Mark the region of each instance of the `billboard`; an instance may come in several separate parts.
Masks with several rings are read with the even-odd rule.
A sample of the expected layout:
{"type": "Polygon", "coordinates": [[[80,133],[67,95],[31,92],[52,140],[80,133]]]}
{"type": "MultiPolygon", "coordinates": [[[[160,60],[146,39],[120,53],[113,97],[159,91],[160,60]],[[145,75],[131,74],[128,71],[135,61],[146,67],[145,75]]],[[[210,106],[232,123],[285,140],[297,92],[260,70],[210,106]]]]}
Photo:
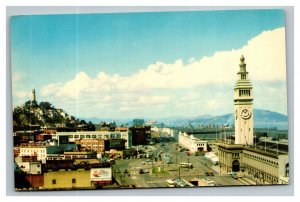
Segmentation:
{"type": "Polygon", "coordinates": [[[112,173],[111,168],[92,168],[90,171],[90,175],[91,181],[111,181],[112,179],[112,173]]]}

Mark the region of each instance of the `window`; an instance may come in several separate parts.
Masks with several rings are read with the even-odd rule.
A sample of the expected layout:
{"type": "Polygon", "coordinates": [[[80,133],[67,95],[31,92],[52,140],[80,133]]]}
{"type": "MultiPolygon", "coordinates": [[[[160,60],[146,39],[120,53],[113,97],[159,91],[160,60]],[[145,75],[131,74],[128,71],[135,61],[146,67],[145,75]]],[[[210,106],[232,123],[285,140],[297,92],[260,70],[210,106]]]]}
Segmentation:
{"type": "Polygon", "coordinates": [[[76,183],[76,179],[74,177],[72,180],[72,183],[76,183]]]}
{"type": "Polygon", "coordinates": [[[56,179],[52,179],[52,184],[56,184],[56,179]]]}

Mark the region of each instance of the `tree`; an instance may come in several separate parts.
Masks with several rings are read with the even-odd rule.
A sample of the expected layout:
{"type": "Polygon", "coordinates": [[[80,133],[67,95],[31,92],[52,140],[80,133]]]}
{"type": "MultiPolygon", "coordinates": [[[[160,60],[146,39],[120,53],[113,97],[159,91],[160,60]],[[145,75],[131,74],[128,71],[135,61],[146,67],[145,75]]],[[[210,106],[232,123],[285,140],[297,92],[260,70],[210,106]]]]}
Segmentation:
{"type": "Polygon", "coordinates": [[[80,120],[80,124],[86,125],[87,124],[85,120],[80,120]]]}
{"type": "Polygon", "coordinates": [[[96,129],[95,125],[90,121],[89,121],[87,125],[87,130],[90,131],[95,131],[96,129]]]}
{"type": "Polygon", "coordinates": [[[40,108],[44,111],[45,110],[53,109],[53,107],[51,103],[47,102],[40,102],[40,106],[39,104],[40,108]]]}

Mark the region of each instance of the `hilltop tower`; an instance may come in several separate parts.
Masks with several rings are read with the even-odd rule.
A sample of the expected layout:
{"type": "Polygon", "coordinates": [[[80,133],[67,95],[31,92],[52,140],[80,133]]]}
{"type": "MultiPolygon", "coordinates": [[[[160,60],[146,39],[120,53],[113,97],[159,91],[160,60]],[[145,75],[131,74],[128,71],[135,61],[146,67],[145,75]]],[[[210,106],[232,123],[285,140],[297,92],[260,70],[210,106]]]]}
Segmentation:
{"type": "Polygon", "coordinates": [[[235,119],[235,144],[252,145],[253,143],[253,91],[252,93],[253,88],[251,83],[248,77],[248,73],[246,70],[245,57],[242,55],[240,59],[240,69],[237,75],[237,80],[234,89],[234,97],[235,119]]]}
{"type": "Polygon", "coordinates": [[[36,98],[35,89],[32,89],[32,96],[31,101],[34,102],[36,101],[36,98]]]}

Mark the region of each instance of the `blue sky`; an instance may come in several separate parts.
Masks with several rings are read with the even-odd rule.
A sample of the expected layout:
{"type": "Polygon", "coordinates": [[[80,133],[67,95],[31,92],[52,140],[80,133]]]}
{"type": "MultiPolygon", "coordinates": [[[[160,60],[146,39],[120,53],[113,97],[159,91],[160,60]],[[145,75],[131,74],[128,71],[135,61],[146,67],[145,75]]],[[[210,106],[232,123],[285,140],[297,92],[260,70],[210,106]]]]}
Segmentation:
{"type": "MultiPolygon", "coordinates": [[[[213,58],[217,53],[229,51],[236,53],[244,47],[254,38],[260,35],[265,31],[271,31],[284,27],[284,10],[242,10],[244,11],[168,12],[146,13],[98,14],[17,16],[11,18],[11,47],[13,82],[13,101],[15,106],[28,100],[28,93],[33,87],[36,89],[39,101],[46,100],[53,102],[57,107],[61,107],[74,114],[82,117],[105,116],[112,117],[139,116],[158,117],[162,109],[166,111],[169,116],[183,114],[190,111],[187,115],[200,115],[204,113],[195,111],[192,107],[175,110],[173,101],[177,94],[189,92],[193,94],[197,93],[195,89],[201,84],[196,82],[189,86],[184,85],[170,86],[165,82],[165,86],[154,86],[147,82],[128,84],[132,81],[144,78],[143,71],[148,72],[150,77],[158,74],[151,74],[151,66],[158,73],[165,75],[163,70],[168,70],[169,77],[161,77],[159,81],[170,81],[173,72],[178,66],[178,71],[196,68],[190,66],[206,57],[213,58]],[[122,102],[127,99],[134,103],[134,98],[143,98],[139,107],[144,108],[138,115],[137,108],[129,107],[122,102]],[[99,106],[99,113],[95,113],[96,109],[87,109],[89,105],[79,104],[79,99],[81,103],[96,102],[99,106]],[[107,84],[111,91],[101,89],[97,87],[97,82],[107,84]],[[153,105],[147,106],[145,100],[153,100],[153,105]],[[71,103],[77,107],[70,107],[65,103],[71,103]],[[165,104],[156,109],[149,108],[163,104],[165,104]],[[101,101],[105,96],[108,102],[101,101]],[[134,85],[143,87],[138,90],[134,85]],[[85,83],[77,85],[78,81],[85,83]],[[117,85],[122,84],[126,89],[117,85]]],[[[219,81],[223,85],[221,89],[213,88],[223,92],[231,89],[235,81],[219,81]],[[223,89],[227,84],[229,88],[223,89]]],[[[274,82],[279,85],[284,85],[284,79],[276,77],[264,82],[274,82]]],[[[230,112],[232,106],[223,106],[219,113],[230,112]]],[[[279,112],[286,113],[284,103],[279,112]]],[[[215,85],[208,82],[201,86],[215,85]]],[[[263,108],[273,109],[266,104],[263,108]]],[[[234,64],[239,62],[238,57],[234,64]]],[[[257,83],[262,79],[258,78],[257,83]]],[[[257,81],[253,77],[253,82],[257,81]]]]}

